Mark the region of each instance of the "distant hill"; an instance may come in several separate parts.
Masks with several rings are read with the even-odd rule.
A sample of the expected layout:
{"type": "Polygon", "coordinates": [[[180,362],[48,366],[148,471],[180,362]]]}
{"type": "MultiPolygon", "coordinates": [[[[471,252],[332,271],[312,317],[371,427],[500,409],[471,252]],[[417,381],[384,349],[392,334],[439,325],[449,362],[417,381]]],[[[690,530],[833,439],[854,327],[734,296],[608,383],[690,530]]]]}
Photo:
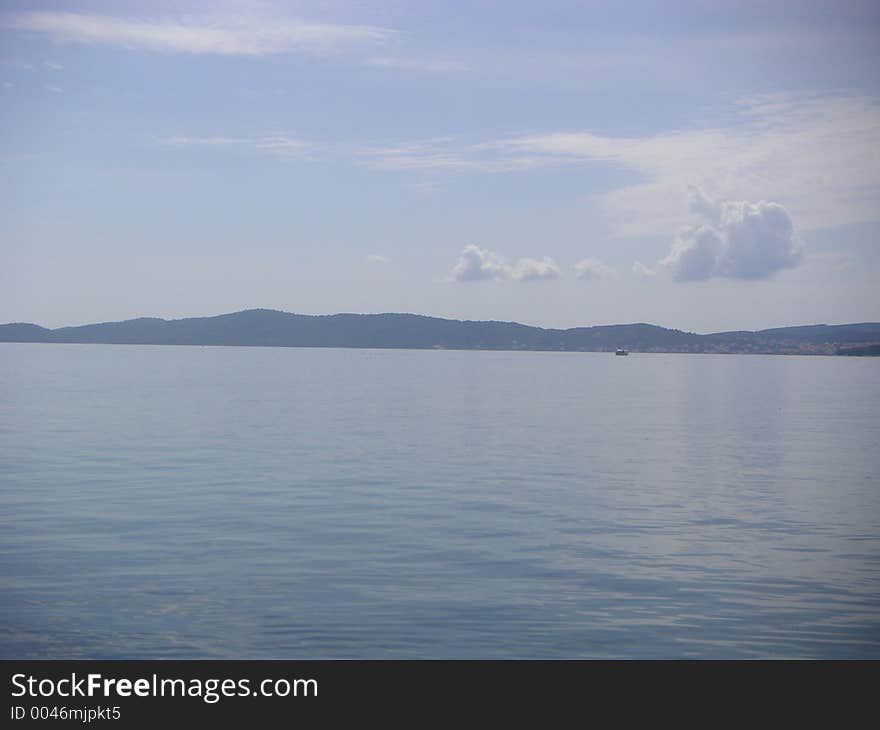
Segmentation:
{"type": "Polygon", "coordinates": [[[170,320],[149,318],[49,329],[26,323],[0,324],[0,342],[251,346],[517,350],[610,351],[620,347],[636,352],[753,353],[788,354],[835,354],[847,348],[863,348],[880,345],[880,323],[799,326],[764,330],[724,332],[704,335],[642,323],[556,329],[533,327],[512,322],[451,320],[411,314],[339,314],[318,316],[294,314],[272,310],[256,309],[216,316],[170,320]]]}
{"type": "Polygon", "coordinates": [[[852,347],[838,348],[836,354],[840,355],[855,356],[880,356],[880,344],[876,344],[857,347],[852,347]]]}

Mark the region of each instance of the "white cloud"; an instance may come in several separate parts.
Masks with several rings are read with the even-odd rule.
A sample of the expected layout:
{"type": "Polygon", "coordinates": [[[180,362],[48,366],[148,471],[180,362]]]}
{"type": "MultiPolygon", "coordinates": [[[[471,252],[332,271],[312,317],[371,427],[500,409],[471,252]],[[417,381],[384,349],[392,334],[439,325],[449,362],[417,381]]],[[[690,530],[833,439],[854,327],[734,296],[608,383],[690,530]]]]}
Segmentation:
{"type": "Polygon", "coordinates": [[[577,278],[585,280],[596,280],[616,277],[616,271],[611,267],[596,258],[587,257],[576,263],[574,267],[577,278]]]}
{"type": "Polygon", "coordinates": [[[387,263],[388,259],[384,256],[375,254],[371,254],[367,256],[367,261],[371,263],[387,263]]]}
{"type": "Polygon", "coordinates": [[[672,271],[674,278],[681,281],[709,279],[716,274],[718,260],[724,247],[720,233],[711,226],[700,226],[683,228],[675,237],[670,253],[659,263],[672,271]]]}
{"type": "Polygon", "coordinates": [[[519,259],[515,265],[510,265],[503,257],[496,253],[472,244],[464,248],[452,272],[452,278],[460,282],[494,280],[510,280],[522,282],[559,278],[560,272],[559,267],[552,258],[544,256],[541,260],[527,257],[519,259]]]}
{"type": "Polygon", "coordinates": [[[675,238],[670,252],[659,264],[670,271],[675,279],[682,281],[698,281],[716,277],[743,279],[767,279],[784,269],[796,267],[803,258],[803,246],[795,230],[789,212],[782,206],[774,202],[714,201],[697,190],[691,201],[691,209],[706,219],[706,223],[681,228],[675,238]]]}
{"type": "Polygon", "coordinates": [[[3,25],[16,29],[47,34],[58,40],[96,45],[105,45],[154,51],[230,55],[263,55],[292,52],[324,53],[361,44],[373,45],[385,41],[393,34],[391,30],[369,26],[329,24],[277,18],[270,19],[174,20],[143,20],[95,14],[35,11],[18,13],[4,18],[3,25]]]}
{"type": "Polygon", "coordinates": [[[510,273],[510,267],[502,257],[495,253],[472,244],[465,247],[452,271],[452,275],[454,279],[461,282],[508,278],[510,273]]]}
{"type": "Polygon", "coordinates": [[[524,282],[529,281],[555,279],[560,277],[560,271],[558,266],[552,258],[546,256],[539,260],[532,258],[521,258],[511,270],[510,275],[514,280],[524,282]]]}

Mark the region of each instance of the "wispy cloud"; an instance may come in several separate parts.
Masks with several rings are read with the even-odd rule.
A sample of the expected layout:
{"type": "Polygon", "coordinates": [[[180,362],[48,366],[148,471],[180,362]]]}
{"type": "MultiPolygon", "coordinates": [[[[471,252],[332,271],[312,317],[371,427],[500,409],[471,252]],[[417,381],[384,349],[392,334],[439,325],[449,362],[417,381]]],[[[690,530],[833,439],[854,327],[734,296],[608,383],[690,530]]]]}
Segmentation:
{"type": "Polygon", "coordinates": [[[468,70],[468,65],[460,61],[389,56],[368,58],[366,63],[371,66],[407,71],[434,73],[448,73],[468,70]]]}
{"type": "Polygon", "coordinates": [[[34,64],[15,59],[5,58],[7,59],[0,59],[0,68],[7,68],[19,71],[28,71],[32,72],[37,70],[37,68],[34,64]]]}
{"type": "Polygon", "coordinates": [[[196,54],[245,55],[255,56],[293,52],[325,53],[355,46],[380,44],[393,35],[392,30],[370,26],[321,23],[290,19],[261,19],[247,18],[210,20],[182,19],[149,20],[117,17],[108,15],[36,11],[12,14],[2,18],[2,24],[9,28],[46,34],[60,41],[167,52],[182,52],[196,54]]]}
{"type": "Polygon", "coordinates": [[[284,135],[270,135],[257,137],[235,137],[215,136],[203,137],[177,136],[162,138],[157,138],[156,142],[161,145],[175,147],[236,147],[264,152],[286,157],[307,158],[316,150],[316,146],[308,141],[295,137],[284,135]]]}
{"type": "Polygon", "coordinates": [[[293,137],[281,135],[282,136],[272,136],[256,139],[251,142],[256,149],[284,156],[307,157],[311,152],[315,148],[313,144],[301,139],[293,137]]]}
{"type": "Polygon", "coordinates": [[[641,261],[634,261],[631,269],[634,274],[641,278],[655,277],[657,272],[653,269],[644,265],[641,261]]]}
{"type": "MultiPolygon", "coordinates": [[[[880,145],[880,100],[866,97],[836,96],[774,95],[742,99],[726,118],[726,125],[676,130],[646,136],[616,137],[585,131],[553,132],[466,143],[451,137],[388,144],[346,143],[323,149],[322,154],[341,157],[371,169],[444,174],[492,174],[524,172],[547,167],[612,165],[638,174],[638,180],[600,193],[597,198],[617,236],[668,235],[697,216],[687,205],[689,190],[697,186],[718,200],[773,200],[784,206],[803,231],[880,220],[880,165],[870,163],[880,145]]],[[[255,149],[302,155],[317,148],[300,139],[289,147],[266,139],[247,142],[255,149]]]]}
{"type": "Polygon", "coordinates": [[[368,262],[373,263],[383,264],[388,262],[388,258],[384,256],[376,254],[371,254],[366,257],[368,262]]]}
{"type": "Polygon", "coordinates": [[[452,138],[438,138],[426,140],[407,142],[391,145],[363,145],[354,150],[354,155],[359,164],[377,169],[449,172],[472,172],[499,173],[530,169],[542,165],[558,163],[543,156],[525,153],[506,151],[501,155],[494,144],[481,143],[468,145],[452,138]]]}
{"type": "Polygon", "coordinates": [[[420,195],[426,196],[435,194],[444,190],[442,186],[436,182],[431,180],[423,180],[407,184],[405,187],[409,190],[420,195]]]}
{"type": "Polygon", "coordinates": [[[608,137],[585,132],[543,134],[504,140],[496,144],[499,148],[554,159],[561,163],[611,163],[641,174],[642,180],[604,194],[600,199],[619,235],[649,235],[668,231],[681,223],[688,189],[695,185],[722,199],[783,199],[803,228],[821,228],[873,220],[880,218],[880,166],[864,163],[873,158],[880,143],[880,100],[854,97],[810,97],[786,95],[758,97],[740,101],[738,120],[730,126],[676,131],[643,137],[608,137]]]}
{"type": "Polygon", "coordinates": [[[509,173],[545,167],[608,164],[638,173],[640,181],[614,188],[598,198],[617,234],[623,236],[657,235],[674,230],[691,216],[685,203],[690,188],[698,186],[721,200],[782,199],[804,230],[880,220],[880,165],[868,164],[880,146],[880,99],[850,96],[773,95],[740,100],[725,125],[677,130],[637,137],[614,137],[586,131],[553,132],[491,140],[470,144],[444,139],[362,148],[357,156],[361,163],[372,168],[457,173],[509,173]]]}
{"type": "Polygon", "coordinates": [[[362,146],[356,150],[356,158],[361,165],[377,169],[417,171],[421,170],[455,172],[468,171],[476,172],[505,171],[510,167],[506,161],[479,159],[470,149],[462,147],[450,139],[442,139],[382,146],[362,146]]]}

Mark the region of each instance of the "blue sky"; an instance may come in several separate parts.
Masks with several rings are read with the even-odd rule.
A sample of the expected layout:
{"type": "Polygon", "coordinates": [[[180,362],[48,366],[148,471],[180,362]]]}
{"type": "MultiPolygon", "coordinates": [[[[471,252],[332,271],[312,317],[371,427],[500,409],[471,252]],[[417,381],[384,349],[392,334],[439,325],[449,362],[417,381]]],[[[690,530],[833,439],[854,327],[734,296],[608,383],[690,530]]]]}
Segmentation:
{"type": "Polygon", "coordinates": [[[28,321],[53,326],[145,316],[182,317],[266,307],[305,313],[405,311],[457,318],[515,320],[549,327],[642,321],[693,330],[751,329],[789,324],[880,320],[880,70],[880,9],[875,3],[807,2],[385,2],[35,2],[0,2],[0,321],[28,321]]]}

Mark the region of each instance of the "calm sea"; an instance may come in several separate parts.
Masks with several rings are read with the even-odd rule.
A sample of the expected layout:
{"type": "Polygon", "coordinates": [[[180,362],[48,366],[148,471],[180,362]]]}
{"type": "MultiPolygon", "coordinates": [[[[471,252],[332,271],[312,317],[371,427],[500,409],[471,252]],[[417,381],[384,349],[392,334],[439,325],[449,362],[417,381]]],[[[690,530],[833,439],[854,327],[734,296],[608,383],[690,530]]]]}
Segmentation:
{"type": "Polygon", "coordinates": [[[561,353],[5,344],[0,347],[0,651],[4,658],[153,657],[331,658],[880,657],[880,360],[862,358],[561,353]]]}

